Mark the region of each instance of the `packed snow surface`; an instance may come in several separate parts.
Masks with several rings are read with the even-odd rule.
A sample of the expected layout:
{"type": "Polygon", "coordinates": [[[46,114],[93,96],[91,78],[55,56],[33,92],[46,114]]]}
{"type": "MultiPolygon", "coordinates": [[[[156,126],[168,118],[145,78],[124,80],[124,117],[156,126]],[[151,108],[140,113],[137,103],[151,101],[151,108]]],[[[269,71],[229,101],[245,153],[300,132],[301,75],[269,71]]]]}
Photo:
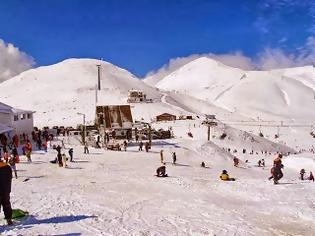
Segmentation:
{"type": "MultiPolygon", "coordinates": [[[[267,180],[275,153],[270,154],[237,154],[241,161],[240,167],[234,167],[232,163],[232,155],[219,148],[220,141],[216,139],[216,144],[204,141],[205,128],[198,127],[190,129],[196,137],[192,139],[185,135],[171,140],[154,141],[153,146],[149,153],[139,152],[136,144],[129,145],[126,152],[118,152],[90,148],[90,154],[83,154],[83,148],[72,138],[64,137],[66,148],[62,151],[67,154],[68,147],[74,147],[74,163],[68,163],[67,169],[48,162],[56,157],[56,152],[51,149],[46,153],[36,150],[33,155],[33,163],[27,163],[25,156],[21,157],[22,161],[17,166],[19,178],[13,180],[13,187],[11,196],[13,208],[20,208],[30,212],[30,216],[14,227],[2,226],[0,232],[4,235],[167,235],[313,235],[315,228],[314,198],[315,183],[298,179],[298,169],[291,169],[292,163],[298,160],[305,160],[306,171],[315,170],[314,161],[309,156],[299,155],[286,157],[285,162],[284,176],[279,185],[273,185],[272,181],[267,180]],[[156,168],[161,165],[159,151],[164,149],[164,160],[169,178],[160,178],[154,177],[156,168]],[[228,170],[230,176],[236,178],[235,182],[220,181],[219,176],[223,169],[228,170]],[[263,157],[266,161],[266,167],[257,167],[257,161],[263,157]],[[171,155],[175,151],[177,155],[177,164],[173,166],[171,155]],[[206,163],[207,168],[199,167],[202,160],[206,163]],[[242,161],[249,159],[248,164],[242,161]]],[[[188,123],[174,124],[174,130],[186,129],[188,123]]],[[[265,141],[261,140],[256,145],[256,150],[267,147],[265,141]]],[[[61,141],[55,141],[51,144],[56,144],[61,141]]]]}

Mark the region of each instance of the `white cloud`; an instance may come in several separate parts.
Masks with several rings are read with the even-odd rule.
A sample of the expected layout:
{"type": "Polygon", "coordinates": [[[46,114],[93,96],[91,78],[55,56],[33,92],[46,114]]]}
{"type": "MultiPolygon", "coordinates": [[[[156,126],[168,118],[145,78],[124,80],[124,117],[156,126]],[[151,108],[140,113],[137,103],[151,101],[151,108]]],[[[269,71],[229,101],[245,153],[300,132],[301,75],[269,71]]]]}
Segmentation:
{"type": "Polygon", "coordinates": [[[8,43],[5,43],[1,38],[0,41],[0,82],[2,82],[28,69],[32,68],[32,67],[35,63],[32,57],[21,51],[12,44],[8,43]]]}

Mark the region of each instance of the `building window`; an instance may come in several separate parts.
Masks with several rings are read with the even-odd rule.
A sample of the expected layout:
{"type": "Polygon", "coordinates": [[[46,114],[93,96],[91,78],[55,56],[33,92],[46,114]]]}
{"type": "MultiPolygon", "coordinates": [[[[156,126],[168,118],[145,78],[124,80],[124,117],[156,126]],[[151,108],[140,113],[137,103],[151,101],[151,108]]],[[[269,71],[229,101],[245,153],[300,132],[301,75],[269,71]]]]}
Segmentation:
{"type": "Polygon", "coordinates": [[[26,118],[26,114],[21,114],[20,119],[23,120],[26,118]]]}
{"type": "Polygon", "coordinates": [[[18,121],[19,120],[18,115],[14,115],[14,121],[18,121]]]}
{"type": "Polygon", "coordinates": [[[30,113],[28,113],[27,116],[28,119],[31,119],[32,118],[32,114],[30,113]]]}

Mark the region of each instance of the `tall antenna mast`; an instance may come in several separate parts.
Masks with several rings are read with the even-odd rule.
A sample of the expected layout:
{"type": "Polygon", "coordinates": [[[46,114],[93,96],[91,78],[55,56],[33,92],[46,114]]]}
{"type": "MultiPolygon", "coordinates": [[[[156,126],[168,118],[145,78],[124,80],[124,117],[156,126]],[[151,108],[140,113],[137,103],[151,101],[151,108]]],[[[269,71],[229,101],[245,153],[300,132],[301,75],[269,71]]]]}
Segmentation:
{"type": "Polygon", "coordinates": [[[100,81],[101,77],[101,64],[99,64],[98,66],[97,64],[98,72],[98,90],[101,90],[101,79],[100,81]]]}

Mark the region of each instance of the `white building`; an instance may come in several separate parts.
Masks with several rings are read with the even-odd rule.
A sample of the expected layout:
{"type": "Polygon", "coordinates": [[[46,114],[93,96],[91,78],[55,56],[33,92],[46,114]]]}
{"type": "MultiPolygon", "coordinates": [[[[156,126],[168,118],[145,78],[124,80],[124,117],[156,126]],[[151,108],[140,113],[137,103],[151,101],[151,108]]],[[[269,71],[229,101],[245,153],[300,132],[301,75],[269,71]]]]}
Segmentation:
{"type": "Polygon", "coordinates": [[[152,99],[147,99],[146,95],[142,90],[138,90],[132,89],[128,91],[128,97],[127,102],[130,103],[137,103],[148,102],[152,102],[152,99]]]}
{"type": "Polygon", "coordinates": [[[33,130],[34,126],[33,117],[33,111],[25,110],[14,108],[10,106],[0,102],[0,123],[13,129],[14,134],[23,134],[21,133],[30,134],[33,130]]]}

